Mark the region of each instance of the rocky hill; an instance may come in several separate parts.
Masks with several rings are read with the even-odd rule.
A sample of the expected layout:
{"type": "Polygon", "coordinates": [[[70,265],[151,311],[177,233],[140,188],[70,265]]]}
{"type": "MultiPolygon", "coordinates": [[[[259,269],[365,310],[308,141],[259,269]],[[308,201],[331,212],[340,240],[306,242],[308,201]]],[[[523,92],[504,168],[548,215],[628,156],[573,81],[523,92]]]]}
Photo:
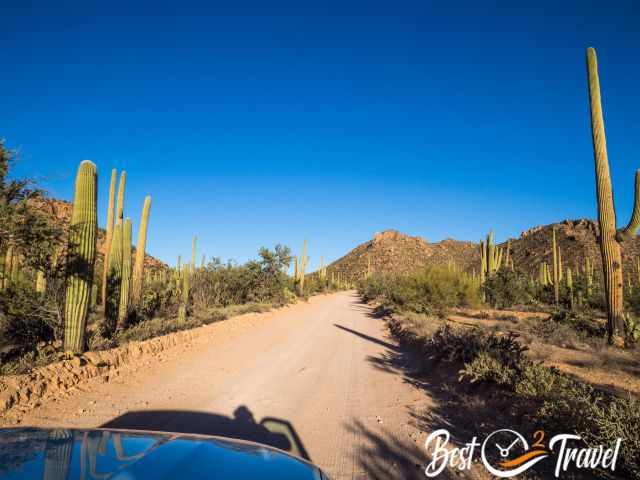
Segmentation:
{"type": "MultiPolygon", "coordinates": [[[[343,278],[354,280],[362,278],[366,272],[370,260],[373,273],[404,274],[414,272],[431,265],[446,265],[453,262],[460,270],[470,272],[479,269],[480,256],[478,243],[447,239],[440,242],[431,243],[420,237],[413,237],[394,230],[389,230],[375,234],[373,239],[358,246],[344,256],[328,266],[328,272],[340,273],[343,278]]],[[[518,239],[511,239],[511,250],[516,268],[536,276],[541,262],[546,262],[551,266],[552,256],[551,246],[552,229],[556,229],[557,242],[561,250],[563,266],[574,268],[583,266],[587,256],[591,258],[597,274],[601,271],[601,258],[597,240],[598,228],[596,222],[586,219],[568,220],[553,224],[535,227],[523,232],[518,239]]],[[[636,263],[640,255],[640,238],[637,237],[624,243],[623,248],[623,263],[624,271],[636,274],[636,263]]],[[[506,242],[499,245],[506,247],[506,242]]]]}
{"type": "MultiPolygon", "coordinates": [[[[60,222],[65,227],[69,225],[72,213],[72,203],[60,200],[47,198],[43,198],[32,201],[36,208],[60,222]]],[[[101,228],[98,229],[97,250],[99,261],[104,257],[106,246],[106,231],[101,228]]],[[[154,270],[167,267],[168,266],[151,255],[145,254],[145,266],[154,270]]],[[[133,250],[135,253],[135,244],[133,250]]]]}
{"type": "Polygon", "coordinates": [[[406,274],[419,270],[430,265],[445,265],[450,262],[465,270],[471,270],[480,260],[478,247],[475,243],[452,240],[448,239],[437,243],[430,243],[420,237],[413,237],[394,230],[388,230],[374,235],[373,239],[358,246],[344,256],[328,266],[327,271],[331,273],[340,274],[344,279],[355,280],[362,278],[367,271],[370,262],[373,273],[406,274]]]}
{"type": "MultiPolygon", "coordinates": [[[[540,262],[546,262],[551,266],[552,258],[552,231],[555,227],[557,242],[561,251],[563,267],[583,268],[586,256],[590,258],[595,266],[596,275],[602,271],[600,250],[596,239],[600,232],[596,221],[585,219],[577,220],[565,220],[559,223],[535,227],[522,233],[519,239],[512,240],[512,249],[515,266],[523,270],[534,274],[538,272],[540,262]]],[[[623,243],[623,268],[625,273],[637,274],[636,267],[637,260],[640,255],[640,238],[636,237],[623,243]]]]}

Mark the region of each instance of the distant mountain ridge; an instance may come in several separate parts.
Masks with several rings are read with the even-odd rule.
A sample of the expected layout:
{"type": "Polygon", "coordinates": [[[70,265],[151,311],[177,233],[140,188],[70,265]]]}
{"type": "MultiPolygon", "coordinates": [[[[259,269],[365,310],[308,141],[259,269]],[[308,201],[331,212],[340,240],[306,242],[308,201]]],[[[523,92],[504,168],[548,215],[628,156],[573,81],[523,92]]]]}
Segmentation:
{"type": "MultiPolygon", "coordinates": [[[[328,266],[327,271],[353,281],[362,278],[366,273],[370,261],[372,273],[406,274],[418,271],[428,266],[453,264],[462,271],[470,272],[479,270],[480,257],[479,242],[462,241],[451,239],[430,243],[422,237],[410,236],[395,230],[388,230],[374,234],[372,239],[359,245],[345,255],[328,266]]],[[[536,276],[541,262],[546,262],[551,265],[552,257],[551,244],[552,230],[556,228],[556,238],[561,250],[563,267],[582,268],[588,255],[596,268],[596,275],[601,273],[601,258],[597,238],[599,230],[596,222],[588,219],[577,219],[533,227],[522,233],[519,238],[511,239],[511,252],[516,268],[536,276]]],[[[632,274],[637,276],[636,262],[640,254],[640,238],[636,237],[623,243],[623,267],[625,275],[632,274]]],[[[502,242],[499,246],[506,247],[507,242],[502,242]]]]}

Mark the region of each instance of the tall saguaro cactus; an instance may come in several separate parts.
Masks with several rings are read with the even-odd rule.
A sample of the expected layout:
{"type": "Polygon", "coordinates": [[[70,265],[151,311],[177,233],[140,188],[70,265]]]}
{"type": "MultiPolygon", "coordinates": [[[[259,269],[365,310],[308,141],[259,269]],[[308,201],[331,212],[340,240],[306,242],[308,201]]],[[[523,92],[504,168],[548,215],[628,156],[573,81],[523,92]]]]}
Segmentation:
{"type": "Polygon", "coordinates": [[[120,302],[120,293],[122,276],[123,258],[123,225],[115,223],[113,237],[109,254],[109,271],[107,279],[107,289],[105,309],[105,333],[109,335],[114,331],[117,321],[120,302]]]}
{"type": "Polygon", "coordinates": [[[560,274],[559,259],[557,243],[556,232],[555,227],[552,231],[552,251],[553,273],[554,299],[556,304],[560,303],[559,302],[560,282],[560,274]]]}
{"type": "Polygon", "coordinates": [[[117,169],[112,169],[109,192],[109,200],[107,214],[106,234],[102,276],[101,293],[101,302],[104,307],[105,303],[107,289],[107,278],[109,267],[109,254],[113,236],[114,218],[115,193],[117,177],[117,169]]]}
{"type": "Polygon", "coordinates": [[[302,253],[299,259],[298,266],[298,282],[300,294],[302,294],[304,291],[305,272],[308,261],[307,251],[308,243],[306,239],[305,239],[303,244],[303,248],[302,253]]]}
{"type": "Polygon", "coordinates": [[[189,306],[190,290],[190,281],[191,269],[189,265],[186,265],[186,267],[182,277],[182,287],[181,285],[182,302],[179,308],[178,315],[178,322],[183,324],[186,320],[189,306]]]}
{"type": "Polygon", "coordinates": [[[192,274],[195,273],[196,257],[196,252],[197,236],[194,236],[192,240],[192,248],[191,261],[190,270],[192,274]]]}
{"type": "Polygon", "coordinates": [[[134,307],[139,305],[142,294],[144,279],[144,264],[148,226],[151,204],[151,197],[147,196],[144,202],[138,234],[135,261],[132,276],[131,302],[134,307]]]}
{"type": "Polygon", "coordinates": [[[125,327],[129,312],[130,288],[132,251],[131,247],[132,237],[132,224],[130,218],[126,218],[123,224],[122,245],[122,266],[119,304],[117,325],[117,329],[121,330],[125,327]]]}
{"type": "Polygon", "coordinates": [[[622,344],[625,331],[625,323],[623,307],[623,284],[621,242],[625,239],[635,234],[640,224],[640,171],[635,174],[635,195],[633,213],[628,225],[624,229],[617,231],[616,220],[606,143],[597,60],[595,49],[589,48],[587,52],[587,60],[588,82],[591,116],[592,137],[594,153],[598,218],[600,232],[599,241],[602,258],[608,321],[608,335],[610,343],[622,344]]]}
{"type": "Polygon", "coordinates": [[[70,225],[67,267],[67,278],[64,329],[64,350],[80,354],[85,348],[85,336],[86,324],[96,252],[97,226],[97,170],[95,164],[85,160],[80,165],[76,179],[73,209],[70,225]]]}

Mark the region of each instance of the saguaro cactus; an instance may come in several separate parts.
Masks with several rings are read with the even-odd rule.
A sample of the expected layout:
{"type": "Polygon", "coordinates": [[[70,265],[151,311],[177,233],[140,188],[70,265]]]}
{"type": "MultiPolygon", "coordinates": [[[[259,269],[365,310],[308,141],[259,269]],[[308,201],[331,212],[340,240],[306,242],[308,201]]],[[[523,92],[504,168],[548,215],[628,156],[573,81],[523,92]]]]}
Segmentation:
{"type": "Polygon", "coordinates": [[[192,274],[195,273],[196,257],[196,252],[197,236],[194,236],[192,240],[192,248],[191,261],[190,270],[192,274]]]}
{"type": "Polygon", "coordinates": [[[598,218],[600,232],[599,239],[603,267],[605,294],[607,307],[609,343],[622,344],[625,331],[625,320],[623,308],[623,286],[622,259],[620,242],[636,233],[640,223],[640,171],[636,172],[635,181],[635,195],[633,213],[628,225],[620,231],[616,230],[616,216],[610,175],[600,91],[600,87],[596,51],[591,47],[587,51],[587,60],[588,82],[591,116],[592,137],[594,153],[598,218]]]}
{"type": "Polygon", "coordinates": [[[123,258],[123,225],[116,223],[114,227],[113,237],[109,257],[109,271],[107,281],[107,290],[105,310],[105,333],[108,335],[112,333],[116,326],[120,302],[120,292],[122,276],[123,258]]]}
{"type": "Polygon", "coordinates": [[[80,354],[85,348],[85,336],[86,324],[93,274],[96,251],[97,225],[97,172],[96,167],[91,161],[83,161],[80,165],[76,179],[73,209],[70,225],[67,267],[67,281],[65,307],[64,336],[64,350],[80,354]]]}
{"type": "Polygon", "coordinates": [[[480,270],[480,281],[482,285],[488,277],[500,269],[502,262],[502,250],[500,247],[496,247],[494,243],[494,235],[492,229],[487,236],[486,241],[480,240],[480,257],[481,261],[480,270]]]}
{"type": "Polygon", "coordinates": [[[559,276],[559,260],[556,235],[555,227],[552,231],[552,257],[553,275],[553,279],[552,283],[554,287],[554,299],[556,304],[560,303],[559,302],[560,274],[559,276]]]}
{"type": "Polygon", "coordinates": [[[179,308],[178,315],[178,322],[183,324],[186,320],[189,302],[190,292],[190,268],[187,264],[182,278],[182,303],[179,308]]]}
{"type": "Polygon", "coordinates": [[[574,298],[573,281],[573,277],[571,268],[568,267],[566,273],[566,286],[569,294],[570,304],[571,309],[575,308],[574,307],[574,298]]]}
{"type": "Polygon", "coordinates": [[[131,300],[134,307],[140,304],[144,282],[144,264],[146,245],[147,233],[149,217],[151,205],[151,197],[147,196],[144,201],[140,224],[138,233],[138,237],[136,251],[135,262],[132,275],[132,281],[131,300]]]}
{"type": "Polygon", "coordinates": [[[303,249],[301,257],[299,258],[299,262],[298,275],[299,277],[298,282],[301,295],[304,291],[305,271],[308,260],[307,253],[308,243],[305,238],[303,245],[303,249]]]}
{"type": "Polygon", "coordinates": [[[125,328],[127,319],[130,311],[129,309],[130,291],[131,269],[132,251],[131,247],[132,237],[132,224],[130,218],[126,218],[123,225],[122,246],[122,263],[121,280],[117,327],[117,331],[125,328]]]}
{"type": "Polygon", "coordinates": [[[101,302],[104,307],[105,303],[107,286],[107,278],[109,266],[109,254],[113,235],[114,217],[115,192],[117,177],[117,170],[112,168],[109,193],[109,199],[107,215],[105,246],[103,264],[101,292],[101,302]]]}

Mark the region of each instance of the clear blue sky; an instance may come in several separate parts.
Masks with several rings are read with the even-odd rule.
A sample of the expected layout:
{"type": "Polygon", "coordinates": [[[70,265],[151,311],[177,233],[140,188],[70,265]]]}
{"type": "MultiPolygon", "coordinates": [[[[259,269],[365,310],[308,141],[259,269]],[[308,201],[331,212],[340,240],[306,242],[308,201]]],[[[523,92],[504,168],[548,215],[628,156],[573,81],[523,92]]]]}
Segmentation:
{"type": "Polygon", "coordinates": [[[137,225],[144,195],[153,195],[148,251],[173,264],[178,253],[189,255],[191,235],[199,236],[200,252],[243,261],[254,256],[258,247],[284,243],[299,251],[303,238],[308,237],[313,268],[321,256],[333,261],[377,231],[393,228],[434,241],[449,237],[475,241],[492,227],[500,241],[534,225],[570,218],[595,216],[593,167],[586,86],[585,47],[598,48],[609,149],[620,224],[626,222],[631,211],[633,172],[640,164],[640,5],[636,2],[531,2],[531,6],[515,6],[521,2],[435,2],[372,1],[212,2],[38,2],[2,1],[0,100],[0,136],[20,152],[19,175],[35,176],[52,195],[71,200],[74,174],[80,160],[91,159],[98,165],[100,177],[100,217],[104,224],[110,168],[126,169],[128,174],[126,212],[137,225]]]}

